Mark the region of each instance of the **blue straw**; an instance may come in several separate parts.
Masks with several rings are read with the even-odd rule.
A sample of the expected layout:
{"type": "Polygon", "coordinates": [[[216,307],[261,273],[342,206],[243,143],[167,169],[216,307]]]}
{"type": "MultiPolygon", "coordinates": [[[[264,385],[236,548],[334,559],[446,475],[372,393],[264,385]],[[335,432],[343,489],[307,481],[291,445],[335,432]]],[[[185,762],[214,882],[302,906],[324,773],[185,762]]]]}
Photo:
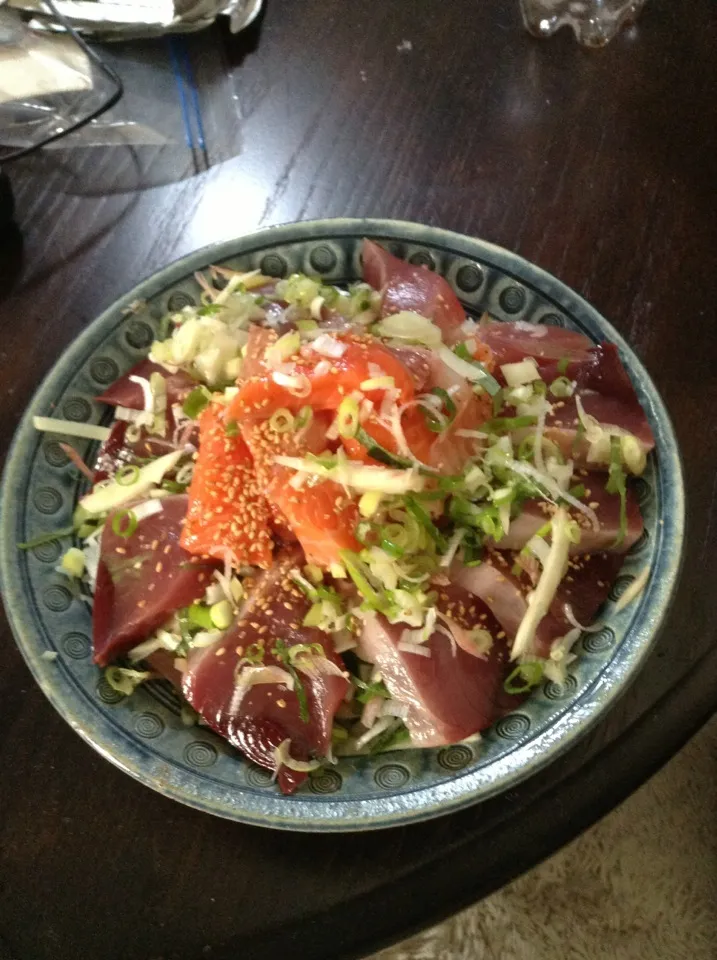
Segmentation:
{"type": "Polygon", "coordinates": [[[188,49],[185,43],[178,41],[178,46],[184,62],[185,77],[189,90],[192,103],[197,130],[198,145],[202,152],[207,166],[209,166],[200,104],[197,86],[195,81],[188,49]]]}
{"type": "Polygon", "coordinates": [[[191,151],[195,172],[199,172],[196,155],[188,105],[186,100],[182,75],[174,37],[170,36],[167,39],[171,64],[176,84],[178,91],[187,147],[191,151]]]}

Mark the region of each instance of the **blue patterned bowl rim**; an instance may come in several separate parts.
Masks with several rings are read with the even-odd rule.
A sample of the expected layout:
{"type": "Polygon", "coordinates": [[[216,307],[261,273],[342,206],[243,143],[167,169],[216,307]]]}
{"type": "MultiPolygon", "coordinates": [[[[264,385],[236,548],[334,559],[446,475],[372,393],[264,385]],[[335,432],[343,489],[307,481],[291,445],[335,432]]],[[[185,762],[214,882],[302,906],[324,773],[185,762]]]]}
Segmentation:
{"type": "MultiPolygon", "coordinates": [[[[301,831],[351,831],[389,827],[442,815],[465,807],[510,788],[547,766],[585,734],[625,691],[645,659],[664,620],[678,580],[683,550],[685,507],[682,466],[672,424],[663,403],[644,367],[617,331],[596,310],[556,278],[513,253],[489,243],[441,229],[407,222],[375,219],[337,219],[286,224],[198,250],[148,278],[104,312],[68,348],[37,390],[19,425],[7,458],[0,495],[0,580],[6,612],[19,647],[41,689],[70,726],[108,760],[143,783],[169,797],[209,813],[252,824],[301,831]],[[481,270],[493,270],[523,290],[544,297],[594,340],[615,342],[635,384],[657,441],[654,471],[659,506],[653,531],[651,574],[644,592],[622,615],[620,641],[592,674],[591,682],[565,703],[547,730],[527,739],[521,737],[521,716],[509,721],[504,734],[515,741],[491,762],[447,776],[442,782],[407,784],[401,753],[389,755],[395,762],[384,767],[385,796],[351,796],[351,788],[334,798],[298,794],[288,798],[273,791],[253,792],[239,784],[231,790],[199,772],[189,775],[148,752],[145,742],[117,730],[102,704],[91,704],[78,697],[74,685],[41,655],[54,646],[39,620],[37,604],[16,547],[23,530],[30,480],[28,462],[39,445],[32,415],[47,415],[77,370],[126,318],[134,303],[151,299],[193,276],[196,270],[249,252],[265,255],[285,244],[353,240],[364,237],[450,254],[481,270]]],[[[145,737],[154,735],[151,729],[142,730],[145,737]]]]}

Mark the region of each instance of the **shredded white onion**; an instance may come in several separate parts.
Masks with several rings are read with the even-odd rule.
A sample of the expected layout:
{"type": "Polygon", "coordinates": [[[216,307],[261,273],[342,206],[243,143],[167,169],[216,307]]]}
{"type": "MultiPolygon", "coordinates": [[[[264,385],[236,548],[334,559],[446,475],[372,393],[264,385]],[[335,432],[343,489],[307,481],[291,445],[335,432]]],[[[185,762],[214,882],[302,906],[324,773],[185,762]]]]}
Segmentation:
{"type": "Polygon", "coordinates": [[[325,299],[323,296],[318,295],[312,299],[310,306],[310,311],[311,315],[318,323],[322,318],[322,309],[325,299]]]}
{"type": "Polygon", "coordinates": [[[640,594],[642,593],[648,581],[650,572],[650,568],[646,567],[626,589],[615,605],[615,612],[619,612],[640,594]]]}
{"type": "Polygon", "coordinates": [[[410,711],[410,704],[397,700],[390,699],[384,700],[381,706],[381,715],[384,716],[399,718],[403,720],[407,719],[410,711]]]}
{"type": "Polygon", "coordinates": [[[316,366],[314,370],[315,376],[320,377],[326,376],[330,373],[331,365],[328,360],[321,360],[316,366]]]}
{"type": "Polygon", "coordinates": [[[323,356],[333,359],[338,359],[342,357],[348,348],[347,345],[337,340],[329,334],[325,333],[313,341],[312,346],[313,350],[323,356]]]}
{"type": "Polygon", "coordinates": [[[545,474],[546,470],[542,449],[543,443],[543,436],[545,428],[546,415],[552,408],[546,400],[540,405],[540,409],[537,414],[537,420],[534,438],[533,451],[535,464],[538,470],[545,474]]]}
{"type": "Polygon", "coordinates": [[[198,631],[192,639],[191,644],[192,648],[202,649],[211,646],[224,636],[224,631],[216,630],[210,630],[206,631],[198,631]]]}
{"type": "Polygon", "coordinates": [[[542,473],[524,461],[517,461],[511,458],[506,458],[506,465],[514,472],[538,482],[550,492],[554,498],[564,500],[577,510],[587,516],[591,523],[594,531],[600,531],[600,523],[594,510],[559,487],[555,480],[548,474],[542,473]]]}
{"type": "Polygon", "coordinates": [[[172,651],[176,650],[179,644],[179,640],[174,638],[167,630],[159,630],[156,636],[138,645],[129,651],[128,656],[129,660],[134,663],[145,659],[153,653],[160,649],[172,651]]]}
{"type": "Polygon", "coordinates": [[[280,684],[293,691],[294,687],[294,678],[289,672],[277,666],[244,666],[239,672],[229,707],[229,715],[235,714],[248,691],[255,685],[262,684],[280,684]]]}
{"type": "Polygon", "coordinates": [[[274,750],[277,771],[282,765],[297,772],[309,772],[321,768],[321,764],[318,760],[308,761],[302,761],[292,758],[289,752],[291,744],[291,739],[286,739],[274,750]]]}
{"type": "Polygon", "coordinates": [[[364,705],[361,714],[361,724],[369,730],[370,730],[381,715],[384,702],[384,698],[378,695],[370,698],[364,705]]]}
{"type": "Polygon", "coordinates": [[[325,656],[320,656],[306,653],[297,655],[293,661],[295,668],[308,676],[314,676],[318,675],[343,677],[344,673],[338,665],[325,656]]]}
{"type": "Polygon", "coordinates": [[[357,641],[349,630],[343,630],[335,633],[333,636],[334,649],[337,654],[340,654],[349,650],[356,648],[358,645],[357,641]]]}
{"type": "Polygon", "coordinates": [[[550,551],[550,546],[541,536],[533,536],[526,544],[524,548],[528,550],[540,561],[541,565],[545,565],[550,551]]]}
{"type": "Polygon", "coordinates": [[[390,727],[394,722],[394,718],[390,717],[380,717],[366,733],[357,738],[356,743],[356,747],[360,749],[378,736],[390,727]]]}
{"type": "Polygon", "coordinates": [[[143,377],[135,375],[130,375],[128,380],[140,386],[143,396],[144,408],[145,412],[153,412],[154,408],[154,399],[149,380],[143,377]]]}
{"type": "Polygon", "coordinates": [[[431,657],[431,650],[427,647],[423,645],[411,642],[400,640],[397,645],[397,649],[403,652],[410,653],[429,658],[431,657]]]}
{"type": "Polygon", "coordinates": [[[537,380],[541,379],[536,362],[531,356],[518,362],[508,363],[501,365],[501,370],[508,386],[512,388],[519,387],[537,380]]]}
{"type": "Polygon", "coordinates": [[[139,504],[133,507],[132,510],[138,522],[159,513],[163,511],[163,506],[160,499],[150,499],[139,504]]]}
{"type": "Polygon", "coordinates": [[[451,370],[470,382],[478,383],[483,380],[487,379],[489,375],[479,367],[459,357],[451,350],[442,344],[437,350],[438,356],[451,370]]]}
{"type": "Polygon", "coordinates": [[[565,617],[571,625],[573,627],[587,633],[599,632],[602,628],[603,624],[594,624],[587,626],[583,625],[577,620],[569,603],[565,603],[563,606],[563,610],[565,617]]]}
{"type": "Polygon", "coordinates": [[[301,398],[308,396],[311,392],[311,384],[307,376],[303,374],[293,375],[289,375],[279,371],[272,371],[272,380],[278,385],[284,387],[294,396],[301,398]]]}
{"type": "Polygon", "coordinates": [[[511,652],[511,659],[514,660],[532,650],[535,633],[539,624],[548,611],[564,575],[570,546],[569,523],[567,512],[561,506],[553,516],[551,529],[552,543],[535,591],[527,597],[527,607],[516,633],[511,652]]]}
{"type": "Polygon", "coordinates": [[[445,552],[438,563],[441,568],[449,568],[466,533],[465,528],[457,528],[452,537],[445,552]]]}
{"type": "Polygon", "coordinates": [[[119,406],[115,408],[115,419],[136,424],[140,426],[148,426],[152,424],[154,418],[152,413],[142,410],[141,411],[119,406]]]}

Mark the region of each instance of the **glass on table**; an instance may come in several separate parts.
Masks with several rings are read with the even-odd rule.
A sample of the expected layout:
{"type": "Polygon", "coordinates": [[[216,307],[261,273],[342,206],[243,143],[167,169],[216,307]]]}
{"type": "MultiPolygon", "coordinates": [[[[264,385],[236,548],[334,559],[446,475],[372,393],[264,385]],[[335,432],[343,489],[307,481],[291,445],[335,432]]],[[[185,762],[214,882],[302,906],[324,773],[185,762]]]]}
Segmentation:
{"type": "Polygon", "coordinates": [[[520,0],[524,24],[530,33],[539,37],[549,37],[564,25],[572,27],[579,42],[583,45],[591,47],[599,47],[608,43],[624,25],[635,20],[646,0],[520,0]]]}

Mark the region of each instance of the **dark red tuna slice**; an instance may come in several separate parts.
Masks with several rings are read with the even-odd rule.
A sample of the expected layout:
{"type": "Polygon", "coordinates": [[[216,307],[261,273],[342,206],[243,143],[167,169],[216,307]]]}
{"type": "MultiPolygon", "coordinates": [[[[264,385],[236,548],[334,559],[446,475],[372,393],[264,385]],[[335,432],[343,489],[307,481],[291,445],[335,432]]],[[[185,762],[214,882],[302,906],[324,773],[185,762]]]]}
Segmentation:
{"type": "Polygon", "coordinates": [[[484,603],[466,591],[453,585],[439,588],[437,608],[448,616],[455,626],[450,628],[461,642],[452,641],[442,628],[434,630],[427,642],[420,646],[431,653],[426,656],[402,646],[406,639],[406,624],[391,624],[382,615],[373,615],[365,620],[357,652],[363,659],[375,663],[393,698],[410,706],[405,722],[414,743],[424,747],[443,745],[460,741],[486,728],[513,703],[507,703],[503,691],[507,660],[505,633],[484,603]],[[470,642],[464,632],[477,627],[483,628],[493,639],[491,651],[483,656],[470,652],[470,642]]]}
{"type": "MultiPolygon", "coordinates": [[[[574,617],[584,626],[589,625],[606,599],[613,581],[623,563],[623,557],[618,554],[599,553],[588,556],[573,557],[549,612],[541,621],[536,632],[534,654],[548,658],[553,643],[575,627],[565,610],[565,604],[569,604],[574,617]]],[[[451,571],[452,581],[479,597],[486,603],[507,634],[510,640],[514,639],[521,621],[527,609],[527,596],[535,584],[525,573],[516,574],[515,570],[518,559],[517,554],[492,552],[477,567],[467,568],[455,564],[451,571]]]]}
{"type": "Polygon", "coordinates": [[[145,407],[144,394],[141,386],[130,380],[130,376],[136,376],[149,380],[152,373],[159,373],[165,378],[167,393],[167,405],[169,409],[173,403],[182,403],[191,390],[196,386],[196,382],[183,370],[172,373],[165,367],[145,358],[117,380],[101,395],[96,399],[109,405],[124,407],[142,411],[145,407]]]}
{"type": "MultiPolygon", "coordinates": [[[[619,542],[620,524],[620,495],[608,493],[606,489],[607,476],[593,473],[580,479],[586,490],[582,501],[594,510],[600,525],[598,530],[593,529],[589,519],[583,513],[570,509],[571,517],[579,523],[581,534],[580,542],[571,546],[571,554],[584,554],[606,551],[623,553],[629,550],[642,534],[644,525],[637,501],[632,491],[628,488],[626,503],[627,529],[623,540],[619,542]]],[[[507,535],[495,544],[500,550],[521,550],[530,539],[550,518],[549,504],[539,499],[523,502],[519,516],[512,521],[507,535]]]]}
{"type": "Polygon", "coordinates": [[[500,377],[500,366],[507,363],[519,362],[528,357],[535,358],[540,368],[567,357],[575,361],[588,358],[594,345],[588,337],[578,332],[546,324],[532,324],[520,321],[512,322],[494,322],[483,318],[474,336],[489,347],[493,354],[496,366],[496,376],[500,377]]]}
{"type": "Polygon", "coordinates": [[[382,247],[370,240],[363,240],[363,277],[368,284],[382,293],[382,317],[404,311],[413,311],[433,321],[442,331],[444,341],[450,344],[461,338],[460,326],[465,321],[465,313],[455,293],[445,279],[424,266],[415,266],[394,256],[382,247]]]}
{"type": "Polygon", "coordinates": [[[106,522],[102,537],[93,612],[93,645],[95,662],[103,666],[124,655],[134,646],[146,639],[178,610],[202,597],[217,564],[206,562],[192,556],[180,547],[179,538],[188,503],[187,495],[176,495],[161,499],[162,511],[139,521],[131,536],[124,538],[112,530],[112,516],[106,522]]]}
{"type": "MultiPolygon", "coordinates": [[[[286,740],[290,740],[290,757],[303,762],[313,757],[324,757],[330,752],[333,718],[348,689],[348,680],[342,675],[317,671],[309,675],[299,669],[298,673],[305,696],[309,717],[303,718],[299,693],[280,682],[253,685],[240,698],[237,693],[237,681],[243,667],[263,666],[285,668],[286,664],[274,650],[279,640],[288,648],[301,644],[319,644],[327,661],[343,672],[343,664],[333,650],[330,638],[322,631],[301,626],[310,603],[289,577],[289,571],[305,562],[301,551],[293,549],[278,557],[274,566],[260,577],[233,627],[215,645],[191,653],[183,682],[183,693],[190,704],[213,729],[241,750],[251,761],[269,769],[276,769],[275,749],[286,740]],[[252,655],[252,665],[242,660],[250,651],[252,655]]],[[[291,793],[306,779],[306,774],[282,765],[277,773],[282,792],[291,793]]]]}

